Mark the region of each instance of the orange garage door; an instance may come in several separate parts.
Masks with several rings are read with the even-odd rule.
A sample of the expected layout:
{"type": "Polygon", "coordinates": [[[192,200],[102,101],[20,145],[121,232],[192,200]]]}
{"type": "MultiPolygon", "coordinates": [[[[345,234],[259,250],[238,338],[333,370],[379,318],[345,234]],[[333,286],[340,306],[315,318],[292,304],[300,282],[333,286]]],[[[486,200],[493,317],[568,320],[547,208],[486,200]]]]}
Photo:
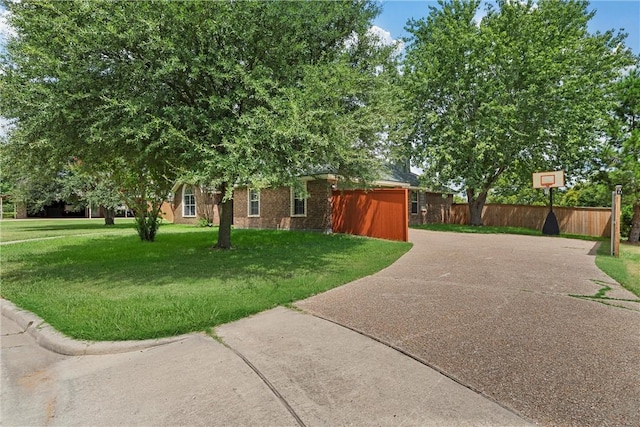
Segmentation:
{"type": "Polygon", "coordinates": [[[377,189],[368,191],[361,190],[333,191],[332,198],[332,227],[334,232],[366,236],[391,240],[408,241],[408,189],[377,189]]]}

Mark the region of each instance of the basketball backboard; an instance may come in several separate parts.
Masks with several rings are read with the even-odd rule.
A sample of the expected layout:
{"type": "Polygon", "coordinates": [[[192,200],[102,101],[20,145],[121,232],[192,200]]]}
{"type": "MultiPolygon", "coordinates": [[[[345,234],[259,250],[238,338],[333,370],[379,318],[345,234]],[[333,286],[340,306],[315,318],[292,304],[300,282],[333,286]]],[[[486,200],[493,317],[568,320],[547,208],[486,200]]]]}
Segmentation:
{"type": "Polygon", "coordinates": [[[564,186],[564,171],[550,171],[548,172],[539,172],[533,173],[533,188],[556,188],[564,186]]]}

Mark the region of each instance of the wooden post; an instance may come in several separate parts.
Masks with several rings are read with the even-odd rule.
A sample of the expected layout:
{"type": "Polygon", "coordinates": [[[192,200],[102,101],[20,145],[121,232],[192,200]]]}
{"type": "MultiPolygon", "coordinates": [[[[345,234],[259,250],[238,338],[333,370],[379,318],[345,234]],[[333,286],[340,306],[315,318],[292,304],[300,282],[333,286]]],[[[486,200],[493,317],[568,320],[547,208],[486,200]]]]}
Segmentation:
{"type": "Polygon", "coordinates": [[[616,185],[615,190],[614,197],[614,201],[612,223],[614,224],[612,236],[612,254],[616,257],[620,256],[619,250],[620,240],[620,227],[621,207],[621,203],[622,185],[616,185]]]}

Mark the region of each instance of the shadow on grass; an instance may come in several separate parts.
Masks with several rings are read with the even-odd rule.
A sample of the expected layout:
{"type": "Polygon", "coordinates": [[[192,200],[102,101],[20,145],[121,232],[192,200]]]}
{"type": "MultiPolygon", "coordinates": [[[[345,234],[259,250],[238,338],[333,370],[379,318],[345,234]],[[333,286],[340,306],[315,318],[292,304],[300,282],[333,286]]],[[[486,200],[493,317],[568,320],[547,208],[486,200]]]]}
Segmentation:
{"type": "Polygon", "coordinates": [[[3,252],[3,296],[24,308],[33,311],[62,332],[79,339],[139,339],[160,337],[198,330],[237,319],[272,307],[301,299],[370,274],[388,265],[408,249],[411,245],[340,235],[325,235],[318,233],[257,230],[234,230],[232,237],[234,249],[225,252],[211,249],[217,237],[217,229],[191,229],[158,235],[155,243],[140,242],[136,236],[110,235],[95,237],[78,237],[16,245],[3,252]]]}
{"type": "Polygon", "coordinates": [[[98,231],[114,229],[129,229],[134,228],[134,222],[131,220],[126,220],[126,222],[118,222],[117,219],[114,225],[109,226],[105,225],[103,218],[102,220],[90,220],[93,222],[74,222],[74,220],[66,220],[70,222],[66,224],[57,222],[53,222],[44,226],[42,220],[37,224],[28,225],[27,220],[12,224],[12,231],[29,232],[35,233],[49,231],[83,231],[87,230],[98,231]]]}
{"type": "MultiPolygon", "coordinates": [[[[100,286],[105,287],[152,286],[210,279],[215,281],[270,280],[292,277],[297,274],[320,269],[331,270],[333,260],[353,248],[362,244],[363,240],[340,235],[328,236],[311,233],[234,230],[233,237],[234,249],[225,252],[211,249],[217,238],[217,229],[210,232],[173,232],[169,234],[159,234],[155,243],[142,242],[135,236],[104,236],[92,239],[74,239],[55,243],[56,248],[36,256],[22,258],[23,268],[14,270],[10,269],[3,274],[5,283],[30,277],[67,282],[85,282],[87,287],[100,286]]],[[[5,253],[7,262],[11,262],[11,254],[5,253]]]]}
{"type": "MultiPolygon", "coordinates": [[[[217,229],[210,232],[175,232],[158,235],[156,243],[141,242],[136,235],[126,236],[118,235],[87,239],[68,239],[54,243],[56,249],[36,255],[25,253],[20,259],[24,268],[7,271],[3,278],[9,282],[15,279],[22,281],[25,275],[74,282],[85,282],[89,287],[94,283],[110,287],[159,285],[181,281],[212,279],[219,281],[237,281],[251,278],[274,279],[291,277],[295,274],[318,270],[331,271],[335,260],[356,247],[362,245],[365,240],[341,235],[328,236],[314,233],[237,230],[233,233],[234,249],[226,251],[212,249],[217,237],[217,229]]],[[[5,253],[7,262],[11,263],[13,256],[5,253]]]]}

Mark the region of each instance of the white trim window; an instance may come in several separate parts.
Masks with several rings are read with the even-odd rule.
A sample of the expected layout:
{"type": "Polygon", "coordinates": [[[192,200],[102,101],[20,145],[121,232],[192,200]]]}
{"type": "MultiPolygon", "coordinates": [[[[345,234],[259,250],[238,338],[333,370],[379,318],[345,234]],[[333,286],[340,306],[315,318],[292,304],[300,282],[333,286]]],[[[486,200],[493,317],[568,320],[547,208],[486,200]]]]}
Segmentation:
{"type": "Polygon", "coordinates": [[[196,217],[196,200],[195,196],[192,186],[184,185],[182,195],[183,195],[182,200],[182,216],[186,218],[189,217],[196,217]]]}
{"type": "Polygon", "coordinates": [[[260,191],[253,189],[249,189],[248,194],[248,217],[260,217],[260,191]]]}
{"type": "Polygon", "coordinates": [[[305,181],[305,187],[304,191],[298,191],[293,187],[291,187],[290,192],[291,196],[290,211],[291,217],[307,217],[307,208],[306,185],[305,181]]]}
{"type": "Polygon", "coordinates": [[[419,193],[416,191],[410,191],[410,213],[413,214],[418,214],[419,212],[419,208],[418,210],[419,204],[419,193]]]}

